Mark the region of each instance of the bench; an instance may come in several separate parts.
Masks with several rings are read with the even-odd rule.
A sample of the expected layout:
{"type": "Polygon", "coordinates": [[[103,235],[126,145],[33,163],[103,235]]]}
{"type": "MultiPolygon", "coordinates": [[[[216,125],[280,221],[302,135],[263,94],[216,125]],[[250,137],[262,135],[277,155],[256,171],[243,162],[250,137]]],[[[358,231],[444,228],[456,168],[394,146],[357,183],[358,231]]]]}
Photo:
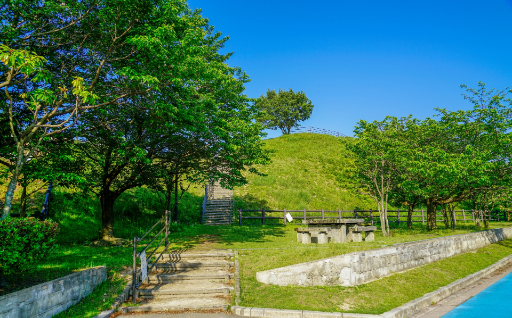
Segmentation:
{"type": "Polygon", "coordinates": [[[297,242],[301,242],[304,244],[309,244],[313,243],[324,244],[329,242],[330,235],[330,229],[326,227],[312,227],[308,228],[296,228],[293,230],[297,231],[297,242]]]}
{"type": "Polygon", "coordinates": [[[347,241],[350,242],[362,242],[362,234],[364,231],[365,235],[365,241],[374,241],[374,233],[378,227],[374,226],[362,226],[356,225],[354,226],[349,228],[349,232],[347,236],[347,241]]]}

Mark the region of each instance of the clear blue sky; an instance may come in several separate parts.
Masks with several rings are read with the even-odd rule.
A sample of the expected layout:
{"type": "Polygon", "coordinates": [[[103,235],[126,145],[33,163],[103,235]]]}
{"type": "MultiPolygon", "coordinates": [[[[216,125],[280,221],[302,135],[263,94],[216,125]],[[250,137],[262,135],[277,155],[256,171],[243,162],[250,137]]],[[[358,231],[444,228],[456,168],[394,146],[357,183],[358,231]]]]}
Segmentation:
{"type": "MultiPolygon", "coordinates": [[[[383,119],[386,115],[403,116],[410,114],[418,118],[433,116],[435,106],[452,110],[471,108],[470,104],[462,98],[460,84],[476,87],[478,81],[483,81],[490,88],[502,89],[512,85],[512,0],[477,1],[356,1],[214,0],[188,0],[190,8],[202,8],[203,14],[217,30],[230,37],[224,50],[235,52],[228,64],[239,66],[249,74],[251,81],[245,88],[249,97],[258,97],[269,89],[291,88],[295,91],[303,90],[315,106],[311,118],[301,124],[337,131],[351,136],[354,125],[361,119],[369,121],[383,119]]],[[[280,132],[270,131],[269,137],[279,136],[280,132]]]]}

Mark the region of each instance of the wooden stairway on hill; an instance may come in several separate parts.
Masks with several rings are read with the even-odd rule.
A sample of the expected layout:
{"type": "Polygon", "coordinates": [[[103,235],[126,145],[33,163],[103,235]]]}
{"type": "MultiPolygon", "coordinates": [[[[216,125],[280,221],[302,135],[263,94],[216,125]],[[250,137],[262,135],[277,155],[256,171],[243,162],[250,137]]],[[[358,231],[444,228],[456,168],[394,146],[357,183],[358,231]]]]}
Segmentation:
{"type": "Polygon", "coordinates": [[[233,222],[234,202],[234,191],[229,189],[224,188],[219,184],[215,184],[211,185],[208,185],[205,192],[205,197],[203,203],[203,224],[208,225],[229,225],[233,222]]]}

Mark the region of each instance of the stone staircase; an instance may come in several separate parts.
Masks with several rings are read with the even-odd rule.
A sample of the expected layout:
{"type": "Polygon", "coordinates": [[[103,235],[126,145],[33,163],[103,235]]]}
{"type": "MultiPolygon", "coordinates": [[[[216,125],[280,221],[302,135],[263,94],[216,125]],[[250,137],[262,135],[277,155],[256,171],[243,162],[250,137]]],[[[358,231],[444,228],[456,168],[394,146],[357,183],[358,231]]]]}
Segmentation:
{"type": "Polygon", "coordinates": [[[231,302],[231,295],[233,291],[234,265],[233,259],[234,255],[231,250],[215,250],[204,253],[176,253],[164,254],[151,273],[148,273],[148,278],[139,289],[138,306],[122,308],[122,312],[169,311],[222,309],[226,311],[231,302]]]}
{"type": "Polygon", "coordinates": [[[205,208],[203,224],[208,225],[229,225],[233,222],[234,202],[234,191],[229,189],[222,188],[219,184],[213,184],[209,189],[205,208]]]}

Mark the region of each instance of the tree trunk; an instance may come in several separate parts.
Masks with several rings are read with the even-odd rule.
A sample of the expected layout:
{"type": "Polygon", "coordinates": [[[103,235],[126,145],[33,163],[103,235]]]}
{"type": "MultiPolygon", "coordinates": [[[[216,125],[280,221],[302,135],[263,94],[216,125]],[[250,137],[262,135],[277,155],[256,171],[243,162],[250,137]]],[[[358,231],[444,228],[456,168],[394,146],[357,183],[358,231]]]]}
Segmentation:
{"type": "Polygon", "coordinates": [[[490,219],[491,215],[491,211],[485,210],[484,211],[484,226],[485,228],[489,228],[490,219]]]}
{"type": "Polygon", "coordinates": [[[106,241],[111,241],[114,237],[113,229],[114,223],[114,212],[113,208],[117,195],[111,191],[107,189],[102,191],[100,195],[100,201],[102,212],[102,223],[101,238],[106,241]]]}
{"type": "Polygon", "coordinates": [[[174,200],[174,221],[177,222],[178,222],[178,199],[179,201],[178,194],[178,175],[175,176],[174,193],[175,191],[174,200]]]}
{"type": "Polygon", "coordinates": [[[427,231],[431,231],[437,228],[436,219],[436,209],[437,205],[434,203],[432,199],[427,199],[427,231]]]}
{"type": "Polygon", "coordinates": [[[2,216],[0,219],[4,219],[10,214],[14,195],[21,169],[24,164],[24,152],[23,154],[24,149],[18,147],[17,152],[17,159],[16,166],[12,174],[11,181],[9,182],[5,196],[5,200],[3,210],[2,216]]]}
{"type": "Polygon", "coordinates": [[[407,225],[409,229],[412,229],[412,217],[414,210],[415,204],[409,204],[408,206],[408,210],[407,225]]]}
{"type": "Polygon", "coordinates": [[[449,212],[447,208],[447,207],[446,203],[443,207],[442,211],[443,215],[443,221],[446,229],[449,229],[450,227],[450,223],[448,214],[449,212]]]}
{"type": "Polygon", "coordinates": [[[26,210],[27,192],[27,184],[23,185],[23,189],[20,201],[21,201],[20,217],[26,217],[26,210]]]}
{"type": "Polygon", "coordinates": [[[166,211],[170,211],[171,207],[172,193],[172,183],[170,183],[166,185],[166,194],[164,207],[163,214],[164,216],[166,211]]]}

